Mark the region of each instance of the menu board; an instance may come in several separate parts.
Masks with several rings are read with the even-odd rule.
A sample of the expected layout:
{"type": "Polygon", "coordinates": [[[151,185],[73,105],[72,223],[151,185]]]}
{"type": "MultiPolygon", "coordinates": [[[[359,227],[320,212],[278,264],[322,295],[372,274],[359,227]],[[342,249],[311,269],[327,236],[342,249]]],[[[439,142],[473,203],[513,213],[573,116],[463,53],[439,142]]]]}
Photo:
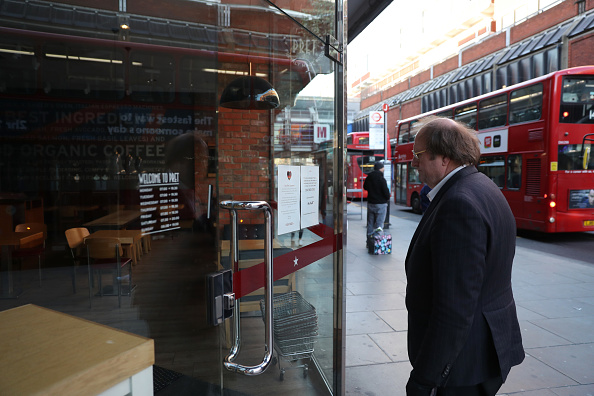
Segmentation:
{"type": "Polygon", "coordinates": [[[179,199],[179,172],[158,172],[156,173],[144,173],[139,175],[139,190],[141,218],[141,230],[145,235],[167,231],[180,228],[179,199]]]}

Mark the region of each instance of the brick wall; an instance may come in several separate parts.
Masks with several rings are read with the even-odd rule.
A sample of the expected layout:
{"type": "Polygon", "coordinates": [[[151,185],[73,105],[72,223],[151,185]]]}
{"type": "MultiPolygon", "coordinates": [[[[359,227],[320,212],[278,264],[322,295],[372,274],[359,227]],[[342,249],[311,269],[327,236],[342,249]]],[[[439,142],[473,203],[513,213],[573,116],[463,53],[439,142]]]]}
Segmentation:
{"type": "Polygon", "coordinates": [[[396,105],[389,109],[389,110],[386,114],[386,127],[388,135],[388,139],[390,139],[395,138],[395,134],[396,134],[395,130],[397,123],[397,122],[400,118],[400,110],[398,105],[396,105]]]}
{"type": "MultiPolygon", "coordinates": [[[[243,111],[220,108],[218,119],[218,156],[218,169],[219,201],[230,200],[269,201],[273,198],[269,196],[271,180],[271,176],[269,171],[270,155],[270,124],[268,111],[243,111]]],[[[247,223],[263,223],[263,214],[249,211],[242,212],[241,217],[247,223]]],[[[226,219],[221,219],[224,224],[226,219]]],[[[226,212],[224,216],[229,216],[226,212]]]]}
{"type": "Polygon", "coordinates": [[[571,67],[587,65],[594,65],[594,33],[591,33],[570,41],[568,51],[568,66],[571,67]]]}
{"type": "Polygon", "coordinates": [[[363,109],[371,106],[382,101],[382,98],[381,93],[377,93],[367,98],[361,100],[361,108],[363,109]]]}
{"type": "Polygon", "coordinates": [[[431,79],[431,75],[430,70],[426,70],[410,78],[411,82],[411,87],[417,86],[431,79]]]}
{"type": "Polygon", "coordinates": [[[455,70],[458,66],[458,56],[452,56],[443,62],[437,65],[434,65],[433,70],[433,74],[434,78],[435,78],[453,70],[455,70]]]}
{"type": "MultiPolygon", "coordinates": [[[[567,0],[511,28],[510,33],[510,45],[537,34],[567,20],[577,16],[577,5],[574,0],[567,0]]],[[[463,50],[461,62],[465,65],[505,48],[506,38],[506,32],[501,32],[463,50]]],[[[594,37],[592,33],[570,42],[569,53],[569,67],[594,64],[594,37]]],[[[361,102],[361,108],[364,109],[377,103],[383,98],[388,98],[427,81],[426,72],[422,72],[410,78],[410,86],[404,86],[407,81],[392,87],[381,96],[377,94],[361,102]]],[[[433,78],[436,78],[458,68],[458,56],[454,55],[439,64],[433,66],[433,78]]],[[[403,107],[402,114],[403,119],[415,114],[410,113],[408,104],[403,107]]],[[[594,0],[586,0],[586,11],[594,9],[594,0]]],[[[418,105],[420,113],[420,100],[418,105]]]]}
{"type": "Polygon", "coordinates": [[[421,101],[418,97],[417,99],[411,101],[404,104],[403,103],[402,110],[402,119],[404,119],[417,115],[421,113],[421,101]]]}
{"type": "Polygon", "coordinates": [[[575,4],[575,0],[567,0],[547,10],[523,23],[517,25],[511,28],[510,33],[510,44],[513,44],[523,40],[560,23],[577,15],[577,5],[575,4]]]}
{"type": "Polygon", "coordinates": [[[504,32],[494,35],[484,40],[477,45],[472,46],[462,51],[462,64],[465,65],[483,57],[490,54],[502,49],[505,48],[506,34],[504,32]]]}

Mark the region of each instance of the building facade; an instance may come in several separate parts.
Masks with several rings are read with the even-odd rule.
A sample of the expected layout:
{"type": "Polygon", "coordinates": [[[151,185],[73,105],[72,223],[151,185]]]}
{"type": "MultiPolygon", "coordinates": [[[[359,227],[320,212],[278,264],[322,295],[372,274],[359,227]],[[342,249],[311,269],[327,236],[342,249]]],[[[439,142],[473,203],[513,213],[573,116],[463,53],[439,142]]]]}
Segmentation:
{"type": "MultiPolygon", "coordinates": [[[[490,23],[480,23],[476,29],[465,30],[466,35],[456,36],[455,50],[441,61],[428,64],[422,56],[411,60],[408,66],[361,90],[361,111],[355,116],[353,130],[367,130],[366,118],[370,111],[377,111],[385,104],[389,105],[387,116],[387,130],[390,138],[395,138],[397,121],[540,76],[566,68],[594,64],[594,4],[591,0],[577,1],[567,0],[553,3],[531,14],[521,15],[506,22],[506,15],[496,15],[492,8],[487,8],[482,12],[488,12],[490,23]]],[[[496,8],[498,2],[493,1],[496,8]]]]}

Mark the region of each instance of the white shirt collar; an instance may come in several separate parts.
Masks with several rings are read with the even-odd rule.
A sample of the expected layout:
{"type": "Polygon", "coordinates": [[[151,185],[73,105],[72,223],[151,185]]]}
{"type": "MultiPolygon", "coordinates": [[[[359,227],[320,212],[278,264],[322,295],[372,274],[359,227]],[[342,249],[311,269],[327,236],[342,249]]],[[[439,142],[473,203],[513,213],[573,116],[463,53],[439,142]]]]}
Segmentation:
{"type": "Polygon", "coordinates": [[[462,165],[453,170],[442,179],[427,195],[428,198],[431,202],[433,199],[437,194],[441,188],[454,174],[464,168],[467,165],[462,165]]]}

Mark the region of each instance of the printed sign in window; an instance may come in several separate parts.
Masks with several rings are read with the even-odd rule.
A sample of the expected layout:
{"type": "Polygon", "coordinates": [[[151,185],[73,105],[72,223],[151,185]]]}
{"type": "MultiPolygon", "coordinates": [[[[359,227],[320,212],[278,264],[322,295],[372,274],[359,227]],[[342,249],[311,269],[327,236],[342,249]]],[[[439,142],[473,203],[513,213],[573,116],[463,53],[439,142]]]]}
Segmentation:
{"type": "Polygon", "coordinates": [[[594,208],[594,188],[590,189],[578,190],[570,190],[569,195],[569,209],[573,209],[594,208]]]}

